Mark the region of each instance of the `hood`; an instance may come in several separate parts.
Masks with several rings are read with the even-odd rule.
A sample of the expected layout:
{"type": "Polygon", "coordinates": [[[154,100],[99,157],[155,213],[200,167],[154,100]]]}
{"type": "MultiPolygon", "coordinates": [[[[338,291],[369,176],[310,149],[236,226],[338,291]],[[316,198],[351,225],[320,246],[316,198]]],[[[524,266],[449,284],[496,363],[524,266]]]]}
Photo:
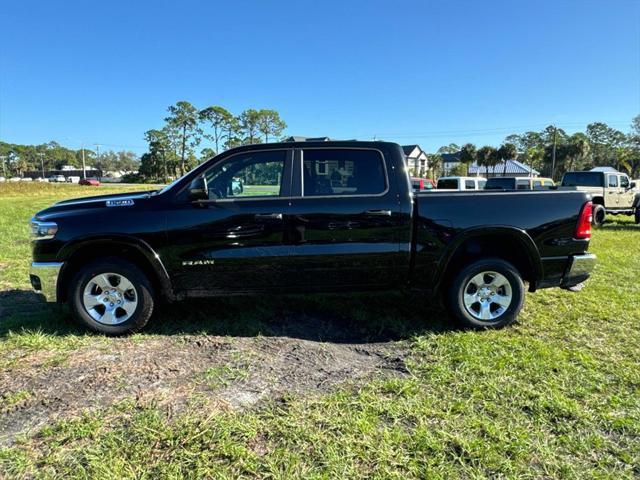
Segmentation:
{"type": "Polygon", "coordinates": [[[89,210],[109,208],[135,208],[147,202],[151,197],[152,191],[138,192],[140,191],[116,194],[92,196],[65,200],[58,202],[51,206],[37,213],[35,217],[41,220],[45,220],[51,217],[74,213],[85,210],[89,210]]]}

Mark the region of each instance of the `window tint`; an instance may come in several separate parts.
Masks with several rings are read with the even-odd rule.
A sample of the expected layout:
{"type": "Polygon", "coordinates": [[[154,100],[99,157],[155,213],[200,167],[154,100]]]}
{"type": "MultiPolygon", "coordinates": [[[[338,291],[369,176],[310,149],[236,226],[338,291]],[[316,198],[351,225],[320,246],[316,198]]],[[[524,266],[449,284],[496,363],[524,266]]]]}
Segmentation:
{"type": "Polygon", "coordinates": [[[629,186],[630,182],[628,177],[626,176],[620,176],[620,186],[624,188],[629,188],[629,186]]]}
{"type": "Polygon", "coordinates": [[[498,177],[488,179],[485,189],[515,189],[515,183],[516,185],[515,179],[512,178],[498,177]]]}
{"type": "Polygon", "coordinates": [[[564,175],[562,182],[562,186],[584,186],[603,187],[603,178],[601,173],[595,172],[569,172],[564,175]]]}
{"type": "Polygon", "coordinates": [[[470,190],[474,190],[475,188],[475,182],[472,180],[465,180],[465,189],[470,190]]]}
{"type": "Polygon", "coordinates": [[[618,187],[618,177],[615,175],[609,175],[608,178],[608,186],[611,187],[618,187]]]}
{"type": "Polygon", "coordinates": [[[234,156],[215,165],[205,173],[210,199],[223,199],[280,196],[286,153],[285,151],[269,151],[267,152],[251,152],[234,156]]]}
{"type": "Polygon", "coordinates": [[[437,183],[437,188],[440,189],[452,189],[457,190],[458,188],[458,180],[456,179],[439,179],[437,183]]]}
{"type": "Polygon", "coordinates": [[[386,189],[386,182],[383,161],[381,156],[378,152],[370,150],[334,149],[309,149],[303,151],[303,196],[361,195],[370,195],[383,193],[386,189]]]}

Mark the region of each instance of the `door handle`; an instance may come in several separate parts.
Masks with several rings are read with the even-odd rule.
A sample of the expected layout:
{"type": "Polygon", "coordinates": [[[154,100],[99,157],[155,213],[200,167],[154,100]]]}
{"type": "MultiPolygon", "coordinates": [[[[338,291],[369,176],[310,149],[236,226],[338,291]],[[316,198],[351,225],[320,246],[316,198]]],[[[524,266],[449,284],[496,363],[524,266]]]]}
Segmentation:
{"type": "Polygon", "coordinates": [[[387,216],[391,216],[392,214],[391,210],[369,210],[365,212],[368,215],[387,216]]]}
{"type": "Polygon", "coordinates": [[[259,219],[267,219],[282,220],[284,214],[280,213],[265,213],[263,214],[255,214],[254,218],[259,219]]]}

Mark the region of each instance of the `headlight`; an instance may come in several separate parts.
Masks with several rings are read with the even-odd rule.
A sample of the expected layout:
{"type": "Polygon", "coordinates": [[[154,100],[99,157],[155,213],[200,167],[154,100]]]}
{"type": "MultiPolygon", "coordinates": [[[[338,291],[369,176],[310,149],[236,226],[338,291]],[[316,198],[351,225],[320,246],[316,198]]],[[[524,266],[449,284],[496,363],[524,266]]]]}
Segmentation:
{"type": "Polygon", "coordinates": [[[53,239],[58,230],[58,225],[54,222],[44,222],[32,219],[30,225],[31,223],[31,240],[40,240],[53,239]]]}

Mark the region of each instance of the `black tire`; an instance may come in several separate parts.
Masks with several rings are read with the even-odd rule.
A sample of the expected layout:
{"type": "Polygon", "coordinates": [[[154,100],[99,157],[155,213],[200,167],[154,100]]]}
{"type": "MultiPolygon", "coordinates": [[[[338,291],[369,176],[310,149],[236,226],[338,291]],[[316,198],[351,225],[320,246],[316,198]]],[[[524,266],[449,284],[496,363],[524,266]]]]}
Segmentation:
{"type": "Polygon", "coordinates": [[[606,211],[604,206],[599,204],[593,204],[592,221],[592,225],[597,228],[602,227],[606,219],[606,211]]]}
{"type": "MultiPolygon", "coordinates": [[[[73,278],[70,285],[69,297],[69,304],[74,317],[78,321],[94,331],[109,335],[119,335],[131,333],[140,330],[146,326],[153,312],[154,306],[154,293],[150,281],[143,272],[132,263],[113,257],[109,257],[94,261],[80,269],[73,278]],[[134,288],[132,297],[137,301],[135,308],[128,318],[120,323],[109,325],[101,322],[93,318],[85,307],[83,301],[84,292],[89,282],[97,276],[105,273],[111,273],[116,274],[111,279],[121,276],[130,281],[134,288]]],[[[123,310],[119,310],[121,316],[127,313],[123,310]]]]}
{"type": "MultiPolygon", "coordinates": [[[[501,328],[514,322],[523,306],[525,292],[523,280],[518,270],[511,264],[499,258],[490,258],[476,261],[463,268],[453,280],[448,288],[448,305],[455,319],[463,326],[479,329],[494,328],[501,328]],[[465,289],[470,286],[471,290],[466,293],[474,294],[473,286],[469,285],[472,279],[483,272],[495,272],[501,275],[507,280],[511,293],[511,301],[506,308],[500,306],[496,303],[490,303],[489,308],[493,310],[490,315],[496,315],[496,318],[485,320],[473,315],[470,310],[477,309],[476,315],[480,315],[480,301],[468,308],[465,304],[465,289]]],[[[506,294],[505,287],[500,287],[498,294],[506,294]]],[[[489,280],[493,277],[489,274],[484,279],[489,280]]],[[[492,299],[498,297],[488,297],[492,299]]]]}
{"type": "Polygon", "coordinates": [[[639,225],[640,225],[640,206],[637,206],[635,210],[635,223],[639,225]]]}

